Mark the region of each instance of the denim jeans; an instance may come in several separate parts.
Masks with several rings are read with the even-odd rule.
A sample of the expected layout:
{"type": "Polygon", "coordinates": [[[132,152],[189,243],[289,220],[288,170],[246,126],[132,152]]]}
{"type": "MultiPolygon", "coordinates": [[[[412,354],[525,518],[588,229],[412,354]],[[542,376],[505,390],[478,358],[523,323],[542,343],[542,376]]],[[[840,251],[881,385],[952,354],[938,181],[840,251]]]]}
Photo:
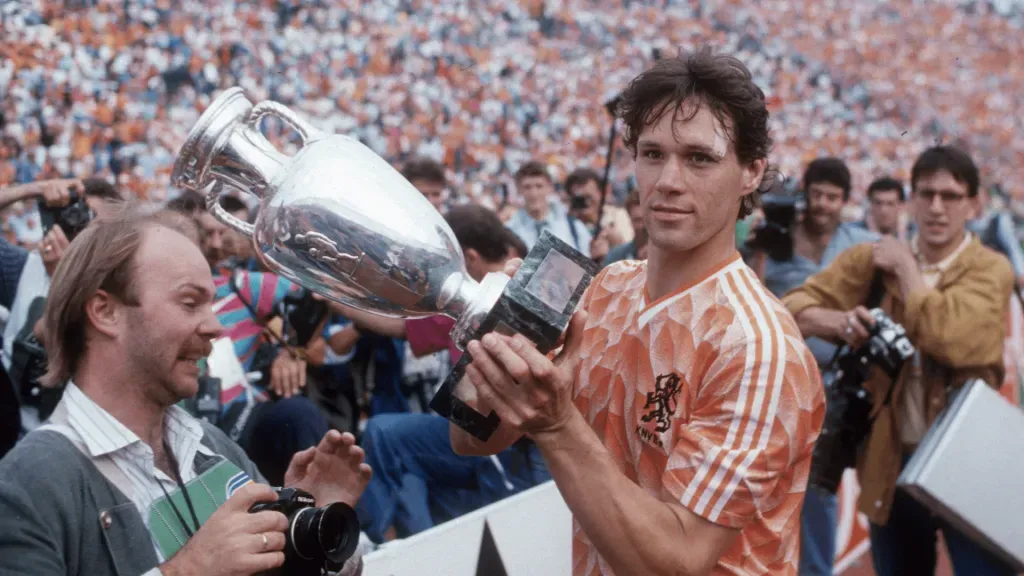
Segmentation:
{"type": "Polygon", "coordinates": [[[799,572],[800,576],[832,576],[835,558],[835,547],[838,518],[838,496],[808,484],[801,516],[801,534],[799,572]]]}
{"type": "MultiPolygon", "coordinates": [[[[883,526],[870,524],[870,537],[874,568],[878,576],[934,576],[936,564],[936,532],[941,530],[946,543],[950,559],[956,576],[1014,576],[1016,572],[991,555],[957,530],[935,516],[903,490],[897,489],[888,522],[883,526]]],[[[903,462],[904,467],[909,458],[905,456],[903,462]]]]}
{"type": "Polygon", "coordinates": [[[356,507],[363,529],[374,542],[381,543],[388,527],[394,525],[399,536],[407,537],[548,480],[550,476],[536,447],[531,445],[526,450],[516,445],[497,456],[498,464],[492,458],[457,456],[450,446],[449,422],[436,414],[382,414],[372,417],[368,422],[362,439],[367,461],[373,469],[373,478],[356,507]]]}

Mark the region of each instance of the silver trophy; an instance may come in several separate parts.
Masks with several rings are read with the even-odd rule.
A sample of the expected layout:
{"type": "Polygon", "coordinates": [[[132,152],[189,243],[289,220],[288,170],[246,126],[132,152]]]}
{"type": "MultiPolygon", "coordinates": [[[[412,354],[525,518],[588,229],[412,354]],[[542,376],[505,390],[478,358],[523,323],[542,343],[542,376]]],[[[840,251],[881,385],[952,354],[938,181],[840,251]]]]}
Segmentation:
{"type": "MultiPolygon", "coordinates": [[[[521,333],[546,351],[554,346],[596,269],[594,263],[548,233],[542,236],[513,279],[501,273],[490,273],[479,284],[467,274],[461,249],[450,227],[423,195],[382,158],[352,137],[321,132],[280,103],[265,101],[253,105],[238,87],[223,92],[200,117],[179,153],[172,175],[173,185],[205,193],[208,210],[225,225],[252,239],[256,254],[268,269],[321,295],[351,307],[381,315],[411,319],[443,314],[457,320],[451,336],[461,350],[469,340],[493,330],[521,333]],[[261,120],[268,115],[278,116],[300,135],[303,147],[293,156],[284,155],[260,133],[261,120]],[[260,205],[253,225],[239,220],[222,209],[218,198],[226,186],[258,196],[260,205]]],[[[469,392],[456,390],[469,354],[465,354],[431,404],[436,410],[479,437],[489,436],[498,423],[496,415],[482,416],[461,402],[469,392]]]]}

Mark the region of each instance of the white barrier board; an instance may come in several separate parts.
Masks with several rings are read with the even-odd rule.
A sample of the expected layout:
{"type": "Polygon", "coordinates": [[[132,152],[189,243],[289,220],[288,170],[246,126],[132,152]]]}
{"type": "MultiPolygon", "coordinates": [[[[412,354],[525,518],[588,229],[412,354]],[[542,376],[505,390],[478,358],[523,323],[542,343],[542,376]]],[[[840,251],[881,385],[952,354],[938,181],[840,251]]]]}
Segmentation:
{"type": "Polygon", "coordinates": [[[502,562],[509,576],[558,576],[571,574],[571,514],[552,480],[541,485],[406,539],[389,542],[365,558],[364,576],[472,576],[476,574],[485,523],[489,528],[502,562]]]}

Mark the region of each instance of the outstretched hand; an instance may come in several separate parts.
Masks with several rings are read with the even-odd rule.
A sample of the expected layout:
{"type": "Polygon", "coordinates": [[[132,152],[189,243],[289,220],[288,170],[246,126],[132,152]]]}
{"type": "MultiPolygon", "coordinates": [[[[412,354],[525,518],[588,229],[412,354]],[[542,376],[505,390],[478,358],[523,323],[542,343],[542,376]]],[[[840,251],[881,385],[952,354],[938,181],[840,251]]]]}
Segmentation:
{"type": "Polygon", "coordinates": [[[342,502],[354,507],[370,480],[372,472],[370,466],[364,462],[364,452],[355,442],[355,438],[352,434],[330,430],[318,445],[297,453],[293,457],[284,478],[285,487],[298,488],[310,493],[316,500],[318,506],[342,502]]]}

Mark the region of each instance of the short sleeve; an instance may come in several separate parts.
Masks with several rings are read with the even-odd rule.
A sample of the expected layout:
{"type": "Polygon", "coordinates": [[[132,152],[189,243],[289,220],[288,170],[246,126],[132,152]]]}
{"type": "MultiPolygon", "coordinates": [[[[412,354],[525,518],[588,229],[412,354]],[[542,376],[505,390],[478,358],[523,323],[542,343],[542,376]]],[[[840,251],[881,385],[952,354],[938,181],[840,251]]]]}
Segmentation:
{"type": "Polygon", "coordinates": [[[785,497],[793,490],[804,491],[809,470],[810,455],[824,416],[824,403],[820,377],[811,355],[800,338],[778,330],[723,352],[711,365],[702,384],[689,420],[678,424],[677,435],[663,477],[664,490],[681,505],[711,522],[739,529],[760,513],[765,514],[783,502],[792,502],[785,497]]]}

